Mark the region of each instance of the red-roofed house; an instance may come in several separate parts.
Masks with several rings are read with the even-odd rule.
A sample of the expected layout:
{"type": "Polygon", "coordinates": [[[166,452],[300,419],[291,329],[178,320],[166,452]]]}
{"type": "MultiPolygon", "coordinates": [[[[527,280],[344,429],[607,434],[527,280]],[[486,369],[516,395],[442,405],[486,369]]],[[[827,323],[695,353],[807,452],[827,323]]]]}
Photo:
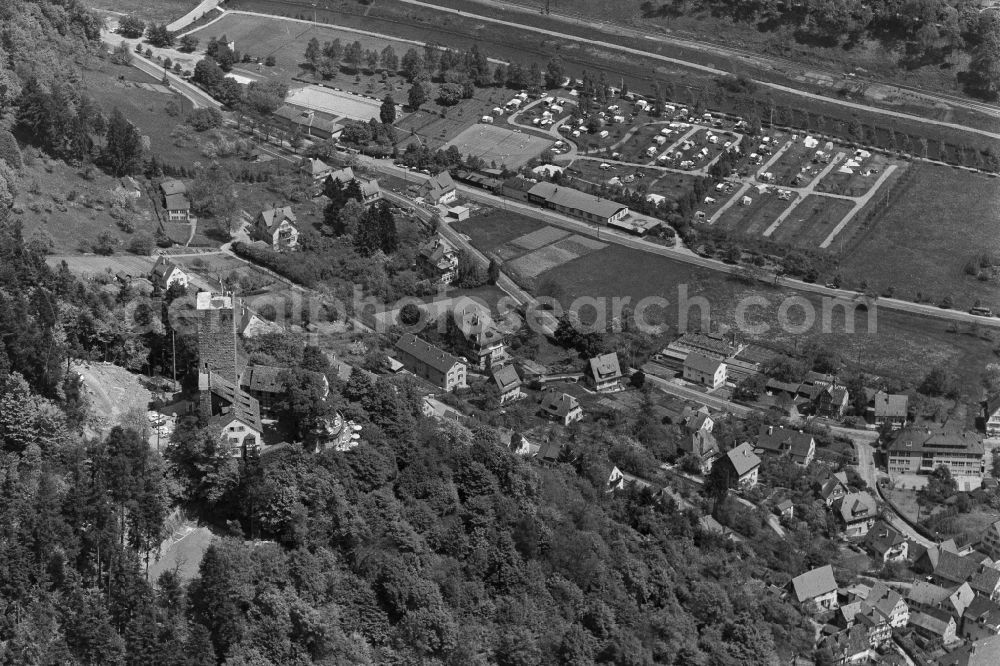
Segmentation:
{"type": "Polygon", "coordinates": [[[684,361],[683,368],[683,376],[685,380],[715,389],[725,384],[727,372],[726,364],[718,359],[708,357],[696,352],[688,353],[684,361]]]}

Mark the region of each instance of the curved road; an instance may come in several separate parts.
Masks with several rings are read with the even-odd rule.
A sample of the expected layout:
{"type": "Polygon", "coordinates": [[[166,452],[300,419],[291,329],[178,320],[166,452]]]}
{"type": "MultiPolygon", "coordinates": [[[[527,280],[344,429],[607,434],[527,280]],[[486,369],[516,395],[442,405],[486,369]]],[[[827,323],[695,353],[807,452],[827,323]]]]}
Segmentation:
{"type": "MultiPolygon", "coordinates": [[[[443,7],[419,0],[398,0],[403,3],[448,13],[470,17],[486,22],[512,27],[553,37],[585,43],[603,48],[645,57],[705,72],[717,76],[729,75],[731,72],[692,62],[648,52],[641,49],[623,46],[610,42],[577,37],[571,34],[536,27],[520,23],[493,18],[460,10],[443,7]]],[[[992,132],[955,123],[927,118],[829,97],[770,82],[757,80],[759,85],[802,97],[819,100],[824,102],[871,113],[960,130],[1000,140],[1000,133],[992,132]]]]}

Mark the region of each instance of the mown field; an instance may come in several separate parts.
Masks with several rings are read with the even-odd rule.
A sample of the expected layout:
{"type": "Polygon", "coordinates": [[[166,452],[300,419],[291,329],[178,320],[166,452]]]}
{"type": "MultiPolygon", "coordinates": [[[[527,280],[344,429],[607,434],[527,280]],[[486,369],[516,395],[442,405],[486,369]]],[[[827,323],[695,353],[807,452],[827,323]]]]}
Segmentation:
{"type": "Polygon", "coordinates": [[[971,174],[944,167],[923,166],[907,188],[896,196],[888,211],[882,214],[866,233],[854,239],[853,244],[844,250],[841,260],[842,273],[864,280],[881,293],[891,286],[899,297],[912,298],[918,292],[935,303],[950,295],[958,308],[969,308],[977,298],[995,310],[1000,310],[1000,283],[995,277],[984,282],[964,272],[965,264],[985,254],[1000,255],[1000,180],[971,174]]]}

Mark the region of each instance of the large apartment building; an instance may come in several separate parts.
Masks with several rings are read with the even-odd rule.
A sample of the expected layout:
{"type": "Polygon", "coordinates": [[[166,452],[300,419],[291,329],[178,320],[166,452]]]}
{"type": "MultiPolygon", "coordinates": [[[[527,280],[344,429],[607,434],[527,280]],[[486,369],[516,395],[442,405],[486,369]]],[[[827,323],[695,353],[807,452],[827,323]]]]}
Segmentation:
{"type": "Polygon", "coordinates": [[[963,476],[982,477],[985,472],[984,445],[977,435],[971,432],[955,432],[933,431],[922,428],[912,427],[901,430],[887,447],[888,471],[893,474],[929,473],[938,467],[943,465],[949,468],[953,476],[963,476]]]}

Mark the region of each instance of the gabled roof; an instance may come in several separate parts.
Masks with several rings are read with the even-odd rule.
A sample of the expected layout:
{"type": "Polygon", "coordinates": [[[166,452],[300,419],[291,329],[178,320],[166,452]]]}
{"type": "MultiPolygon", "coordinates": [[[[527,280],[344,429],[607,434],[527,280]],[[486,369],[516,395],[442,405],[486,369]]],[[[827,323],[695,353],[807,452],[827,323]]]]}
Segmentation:
{"type": "Polygon", "coordinates": [[[190,210],[190,203],[185,194],[181,193],[172,194],[166,195],[164,201],[165,205],[165,209],[169,211],[174,210],[190,210]]]}
{"type": "Polygon", "coordinates": [[[878,510],[874,499],[868,492],[856,492],[854,493],[848,493],[841,501],[839,511],[842,519],[847,523],[874,518],[877,516],[878,510]]]}
{"type": "Polygon", "coordinates": [[[684,361],[684,366],[693,370],[707,374],[714,375],[718,368],[723,365],[723,362],[717,359],[711,358],[697,352],[690,352],[686,357],[684,361]]]}
{"type": "Polygon", "coordinates": [[[926,609],[911,614],[909,618],[909,624],[921,629],[936,636],[944,636],[950,625],[954,624],[954,618],[948,613],[939,609],[926,609]]]}
{"type": "Polygon", "coordinates": [[[314,177],[329,172],[332,168],[321,160],[314,158],[308,158],[302,161],[301,170],[308,173],[309,173],[314,177]]]}
{"type": "Polygon", "coordinates": [[[566,186],[558,186],[548,182],[540,182],[533,186],[527,193],[531,196],[543,199],[549,204],[582,211],[600,218],[610,218],[622,210],[627,210],[627,206],[611,200],[597,197],[566,186]]]}
{"type": "Polygon", "coordinates": [[[618,357],[616,352],[611,352],[589,359],[589,367],[593,377],[599,381],[607,381],[623,377],[618,357]]]}
{"type": "Polygon", "coordinates": [[[806,572],[792,579],[791,583],[798,602],[803,602],[837,590],[837,584],[830,564],[825,566],[806,572]]]}
{"type": "Polygon", "coordinates": [[[691,434],[690,445],[690,452],[695,456],[703,460],[710,457],[718,455],[719,451],[719,447],[716,439],[711,432],[703,430],[696,430],[691,434]]]}
{"type": "Polygon", "coordinates": [[[921,580],[917,580],[907,593],[906,598],[912,603],[924,606],[934,606],[947,600],[952,593],[952,590],[921,580]]]}
{"type": "Polygon", "coordinates": [[[168,259],[161,255],[157,260],[151,272],[151,278],[154,283],[161,287],[165,287],[167,282],[172,274],[176,271],[183,272],[178,266],[168,259]]]}
{"type": "Polygon", "coordinates": [[[943,550],[939,555],[938,561],[932,574],[941,580],[956,584],[970,581],[979,569],[979,563],[971,558],[963,557],[955,553],[943,550]]]}
{"type": "Polygon", "coordinates": [[[983,455],[985,451],[984,445],[976,433],[967,431],[952,431],[943,429],[934,431],[916,427],[909,427],[900,430],[887,447],[887,452],[932,453],[939,453],[943,454],[958,453],[977,455],[983,455]]]}
{"type": "Polygon", "coordinates": [[[806,433],[781,427],[774,427],[762,426],[757,439],[756,447],[772,453],[777,453],[786,450],[796,457],[806,457],[814,446],[812,436],[806,433]]]}
{"type": "Polygon", "coordinates": [[[845,472],[837,472],[826,479],[820,491],[820,494],[823,499],[828,499],[838,487],[842,488],[846,494],[847,486],[847,477],[845,472]]]}
{"type": "Polygon", "coordinates": [[[1000,582],[1000,571],[990,566],[980,566],[979,570],[973,575],[969,583],[974,591],[990,596],[995,593],[1000,582]]]}
{"type": "Polygon", "coordinates": [[[820,641],[819,646],[830,648],[836,656],[845,655],[852,663],[855,656],[869,652],[870,644],[866,629],[861,626],[855,626],[844,631],[825,637],[820,641]]]}
{"type": "Polygon", "coordinates": [[[903,597],[896,591],[887,586],[879,580],[871,589],[865,601],[869,605],[885,617],[889,617],[898,604],[903,601],[903,597]]]}
{"type": "Polygon", "coordinates": [[[965,645],[948,654],[936,658],[940,666],[995,666],[1000,663],[1000,636],[990,636],[984,639],[975,641],[972,645],[965,645]]]}
{"type": "Polygon", "coordinates": [[[291,207],[292,206],[283,206],[269,209],[261,211],[258,218],[263,224],[267,230],[271,230],[286,220],[294,224],[296,221],[296,216],[291,207]]]}
{"type": "Polygon", "coordinates": [[[331,172],[328,178],[339,181],[340,183],[344,185],[356,179],[356,177],[353,171],[352,167],[348,166],[332,172],[331,172]]]}
{"type": "Polygon", "coordinates": [[[455,184],[448,171],[443,171],[431,177],[421,185],[420,190],[424,195],[436,199],[455,189],[455,184]]]}
{"type": "Polygon", "coordinates": [[[741,477],[760,465],[761,461],[759,457],[754,453],[752,448],[748,443],[744,443],[728,451],[726,455],[733,467],[737,475],[741,477]]]}
{"type": "Polygon", "coordinates": [[[767,381],[765,385],[766,390],[772,392],[779,391],[789,393],[793,395],[797,394],[800,386],[798,383],[783,382],[772,378],[767,381]]]}
{"type": "Polygon", "coordinates": [[[263,431],[262,421],[261,423],[259,402],[240,388],[218,373],[210,373],[207,379],[208,383],[207,389],[228,404],[228,408],[221,413],[213,416],[209,421],[212,425],[218,425],[235,418],[259,432],[263,431]]]}
{"type": "Polygon", "coordinates": [[[543,394],[541,401],[541,409],[548,413],[564,418],[574,410],[578,408],[579,404],[576,398],[565,393],[561,393],[553,391],[548,391],[543,394]]]}
{"type": "Polygon", "coordinates": [[[874,524],[865,537],[863,541],[864,546],[882,556],[892,548],[905,543],[906,539],[900,532],[883,521],[879,520],[874,524]]]}
{"type": "Polygon", "coordinates": [[[460,359],[444,351],[412,334],[407,333],[400,337],[395,346],[399,350],[404,352],[430,367],[445,373],[456,365],[461,363],[460,359]]]}
{"type": "Polygon", "coordinates": [[[521,380],[516,370],[513,365],[504,365],[493,372],[493,379],[501,393],[505,393],[521,386],[521,380]]]}
{"type": "Polygon", "coordinates": [[[456,251],[453,245],[448,241],[441,237],[437,236],[421,245],[419,252],[422,257],[429,263],[440,268],[448,268],[453,260],[449,255],[454,255],[456,251]]]}
{"type": "Polygon", "coordinates": [[[907,415],[908,403],[908,396],[899,394],[888,394],[883,391],[877,391],[874,397],[874,413],[875,417],[893,418],[905,418],[907,415]]]}
{"type": "Polygon", "coordinates": [[[160,188],[164,196],[167,197],[178,194],[186,194],[186,185],[181,181],[174,179],[169,179],[162,182],[161,181],[160,188]]]}
{"type": "Polygon", "coordinates": [[[277,367],[260,365],[249,366],[244,373],[241,384],[249,390],[275,394],[280,394],[285,392],[285,385],[279,378],[281,374],[286,369],[277,367]]]}
{"type": "Polygon", "coordinates": [[[703,407],[698,410],[688,415],[684,420],[684,424],[687,429],[691,431],[701,430],[707,422],[712,421],[710,413],[708,412],[707,408],[703,407]]]}
{"type": "Polygon", "coordinates": [[[984,406],[987,419],[994,417],[1000,416],[1000,394],[997,394],[984,401],[984,406]]]}

